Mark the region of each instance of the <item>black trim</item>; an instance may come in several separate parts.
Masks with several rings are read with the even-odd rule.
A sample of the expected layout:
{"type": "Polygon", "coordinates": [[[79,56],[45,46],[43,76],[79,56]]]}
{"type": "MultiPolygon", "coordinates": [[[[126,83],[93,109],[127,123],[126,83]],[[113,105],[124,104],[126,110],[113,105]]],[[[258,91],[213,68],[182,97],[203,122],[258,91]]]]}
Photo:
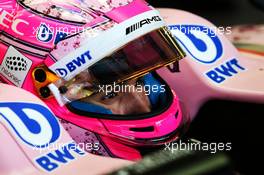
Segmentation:
{"type": "Polygon", "coordinates": [[[97,27],[101,27],[99,26],[109,23],[107,22],[111,22],[111,18],[110,20],[109,18],[105,16],[100,16],[102,17],[106,19],[106,20],[100,23],[96,24],[92,26],[90,26],[81,31],[80,31],[77,33],[72,34],[68,35],[62,39],[61,38],[60,42],[68,39],[72,37],[74,37],[85,32],[87,32],[87,30],[91,30],[97,27]]]}
{"type": "Polygon", "coordinates": [[[146,147],[152,145],[156,145],[163,144],[167,142],[172,140],[173,139],[178,136],[180,137],[183,134],[184,128],[182,125],[181,127],[176,129],[172,132],[168,134],[161,137],[154,137],[150,139],[135,138],[134,140],[138,143],[142,143],[141,147],[146,147]]]}
{"type": "Polygon", "coordinates": [[[152,126],[147,126],[149,127],[144,127],[132,128],[128,129],[131,131],[138,132],[153,132],[154,131],[154,127],[152,126]]]}
{"type": "Polygon", "coordinates": [[[51,54],[49,54],[50,58],[55,62],[59,61],[51,54]]]}
{"type": "Polygon", "coordinates": [[[8,47],[12,46],[16,48],[18,50],[24,53],[28,54],[32,56],[35,56],[41,59],[46,59],[46,56],[31,52],[23,49],[14,45],[10,44],[7,42],[1,39],[0,40],[0,41],[8,47]]]}
{"type": "Polygon", "coordinates": [[[17,38],[13,39],[15,38],[9,34],[5,32],[2,32],[1,34],[6,37],[14,41],[27,46],[29,47],[33,47],[32,48],[47,52],[50,52],[52,49],[45,48],[40,46],[37,46],[28,42],[26,42],[17,38]]]}
{"type": "MultiPolygon", "coordinates": [[[[112,152],[108,147],[107,145],[106,147],[106,145],[99,134],[94,132],[93,132],[96,137],[100,143],[101,146],[103,147],[110,157],[117,158],[122,158],[118,156],[112,153],[112,152]]],[[[90,132],[92,132],[91,130],[90,132]]]]}
{"type": "Polygon", "coordinates": [[[179,115],[179,110],[178,110],[175,115],[176,120],[177,119],[179,115]]]}
{"type": "Polygon", "coordinates": [[[73,107],[70,103],[65,106],[70,110],[68,111],[70,111],[78,115],[80,115],[86,117],[91,117],[100,119],[117,120],[137,120],[149,118],[159,115],[168,110],[171,105],[173,101],[173,95],[169,85],[155,72],[153,72],[152,75],[163,84],[165,85],[165,92],[167,96],[167,102],[169,103],[159,105],[158,109],[154,109],[149,113],[141,114],[125,115],[109,114],[91,113],[93,112],[82,111],[73,107]]]}

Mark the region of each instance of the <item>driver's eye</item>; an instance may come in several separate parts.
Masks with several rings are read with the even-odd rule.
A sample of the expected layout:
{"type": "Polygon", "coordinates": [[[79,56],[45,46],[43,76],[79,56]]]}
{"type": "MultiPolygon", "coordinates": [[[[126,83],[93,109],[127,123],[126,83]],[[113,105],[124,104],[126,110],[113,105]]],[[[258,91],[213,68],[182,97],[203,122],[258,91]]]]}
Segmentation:
{"type": "Polygon", "coordinates": [[[118,96],[118,94],[114,92],[110,92],[110,93],[102,97],[102,100],[111,99],[117,96],[118,96]]]}

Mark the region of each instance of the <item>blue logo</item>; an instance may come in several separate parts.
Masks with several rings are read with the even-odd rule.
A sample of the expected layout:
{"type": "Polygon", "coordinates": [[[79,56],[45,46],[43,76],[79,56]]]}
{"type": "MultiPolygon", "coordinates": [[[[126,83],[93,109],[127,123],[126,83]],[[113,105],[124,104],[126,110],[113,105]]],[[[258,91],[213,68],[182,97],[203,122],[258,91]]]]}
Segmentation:
{"type": "Polygon", "coordinates": [[[74,143],[70,143],[66,145],[59,149],[42,156],[36,159],[36,163],[42,168],[48,172],[50,172],[60,167],[61,165],[66,164],[70,162],[75,160],[77,158],[76,155],[76,154],[79,156],[84,156],[86,153],[82,150],[74,143]]]}
{"type": "Polygon", "coordinates": [[[57,44],[68,36],[67,33],[63,32],[57,32],[55,39],[54,44],[57,44]]]}
{"type": "Polygon", "coordinates": [[[53,33],[46,24],[41,24],[39,27],[37,34],[37,39],[40,41],[45,42],[49,42],[51,41],[53,37],[53,33]]]}
{"type": "Polygon", "coordinates": [[[7,103],[0,103],[0,120],[4,119],[4,123],[12,129],[21,140],[32,147],[36,147],[41,148],[46,146],[54,142],[59,138],[60,134],[60,126],[56,117],[52,114],[50,110],[43,106],[38,104],[26,103],[16,103],[9,102],[7,103]]]}
{"type": "Polygon", "coordinates": [[[206,73],[206,76],[212,80],[214,82],[219,84],[225,81],[225,80],[238,74],[242,71],[247,70],[243,66],[239,64],[239,61],[235,58],[234,58],[230,60],[213,69],[206,73]]]}
{"type": "Polygon", "coordinates": [[[67,70],[63,68],[59,68],[54,71],[56,71],[56,75],[57,74],[61,77],[66,77],[68,74],[67,70]]]}
{"type": "Polygon", "coordinates": [[[86,57],[88,60],[92,60],[92,56],[90,55],[90,51],[88,51],[86,52],[80,56],[70,62],[66,64],[66,69],[64,68],[59,68],[55,70],[57,74],[61,77],[66,77],[68,74],[68,72],[73,72],[78,68],[85,64],[86,64],[86,57]]]}
{"type": "Polygon", "coordinates": [[[171,25],[173,26],[168,26],[172,33],[183,48],[185,51],[191,55],[191,57],[200,62],[205,64],[209,64],[213,63],[218,60],[222,56],[223,52],[223,47],[221,42],[217,35],[216,35],[214,31],[207,27],[198,25],[171,25]]]}

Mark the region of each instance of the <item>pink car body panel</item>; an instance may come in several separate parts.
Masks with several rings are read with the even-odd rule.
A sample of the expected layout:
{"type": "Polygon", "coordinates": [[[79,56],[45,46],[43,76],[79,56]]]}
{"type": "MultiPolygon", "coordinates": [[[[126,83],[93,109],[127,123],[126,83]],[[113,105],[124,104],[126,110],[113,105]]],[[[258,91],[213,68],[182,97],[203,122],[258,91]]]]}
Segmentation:
{"type": "Polygon", "coordinates": [[[226,36],[237,48],[240,52],[240,53],[246,57],[263,57],[264,55],[264,26],[263,24],[261,25],[245,25],[233,26],[232,28],[232,32],[230,35],[226,35],[226,36]]]}
{"type": "Polygon", "coordinates": [[[21,115],[16,119],[17,123],[7,123],[8,119],[4,119],[5,112],[8,107],[3,107],[7,103],[18,103],[36,105],[43,107],[49,110],[45,104],[38,98],[32,94],[26,91],[16,87],[4,84],[0,84],[0,105],[1,103],[0,112],[0,129],[1,133],[0,138],[3,142],[0,146],[0,175],[19,174],[27,175],[46,174],[103,174],[117,169],[118,168],[131,164],[131,162],[105,157],[98,156],[87,153],[79,155],[70,150],[70,154],[75,158],[71,159],[65,157],[66,163],[61,162],[55,159],[50,158],[49,160],[54,163],[58,164],[58,167],[53,170],[48,172],[39,165],[36,160],[42,156],[49,157],[46,155],[50,154],[57,155],[54,151],[59,150],[63,152],[61,147],[70,143],[75,143],[64,129],[59,124],[60,132],[59,137],[51,144],[58,145],[55,147],[47,147],[40,150],[24,142],[21,138],[29,139],[33,136],[40,140],[43,138],[37,135],[49,135],[49,129],[43,129],[45,125],[44,123],[38,123],[46,114],[42,114],[37,117],[31,113],[27,113],[27,116],[39,124],[41,128],[40,133],[36,134],[29,132],[28,134],[20,132],[23,128],[32,129],[33,126],[26,127],[26,125],[19,125],[19,121],[25,122],[21,115]]]}
{"type": "MultiPolygon", "coordinates": [[[[232,44],[225,36],[224,33],[215,35],[219,38],[223,50],[222,55],[211,63],[205,64],[194,58],[193,53],[195,52],[201,55],[205,54],[206,51],[202,52],[196,48],[200,45],[195,45],[190,38],[185,37],[184,32],[179,34],[184,34],[179,40],[179,36],[175,35],[177,37],[187,54],[187,57],[180,62],[180,66],[181,72],[176,74],[171,73],[169,70],[164,68],[157,72],[169,83],[173,90],[175,90],[180,99],[185,103],[187,109],[190,113],[191,118],[193,119],[201,106],[207,101],[211,99],[217,99],[234,100],[257,103],[264,103],[264,81],[260,81],[260,77],[264,77],[264,71],[262,71],[264,64],[264,59],[242,56],[232,44]],[[217,77],[224,81],[218,83],[211,80],[217,77]],[[206,73],[213,73],[216,77],[208,77],[206,73]],[[221,70],[225,72],[225,74],[221,74],[221,70]],[[188,49],[192,49],[192,51],[186,49],[186,45],[188,49]]],[[[162,15],[167,23],[173,34],[177,33],[175,28],[182,26],[189,26],[191,25],[202,26],[208,29],[218,29],[212,23],[200,17],[185,11],[170,9],[159,9],[162,15]]],[[[195,32],[191,31],[194,36],[201,39],[195,42],[203,41],[206,45],[206,47],[216,47],[212,44],[212,38],[205,36],[205,32],[201,31],[195,32]]],[[[207,61],[211,57],[207,55],[200,59],[207,61]]],[[[217,49],[211,48],[212,52],[217,49]]]]}

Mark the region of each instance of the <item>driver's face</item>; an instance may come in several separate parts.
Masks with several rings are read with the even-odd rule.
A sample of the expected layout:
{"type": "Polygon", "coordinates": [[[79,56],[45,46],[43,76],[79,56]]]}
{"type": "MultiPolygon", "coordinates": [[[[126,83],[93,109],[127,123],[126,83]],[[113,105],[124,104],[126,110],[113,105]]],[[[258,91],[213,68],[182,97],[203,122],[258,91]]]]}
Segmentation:
{"type": "MultiPolygon", "coordinates": [[[[134,114],[139,114],[151,112],[151,105],[148,96],[147,96],[145,91],[141,91],[136,91],[122,92],[116,93],[106,97],[105,93],[103,92],[98,93],[91,96],[82,100],[83,101],[95,104],[111,110],[113,114],[125,115],[134,114]]],[[[131,88],[137,86],[136,83],[137,80],[131,80],[125,85],[129,85],[132,90],[134,88],[131,88]]]]}

